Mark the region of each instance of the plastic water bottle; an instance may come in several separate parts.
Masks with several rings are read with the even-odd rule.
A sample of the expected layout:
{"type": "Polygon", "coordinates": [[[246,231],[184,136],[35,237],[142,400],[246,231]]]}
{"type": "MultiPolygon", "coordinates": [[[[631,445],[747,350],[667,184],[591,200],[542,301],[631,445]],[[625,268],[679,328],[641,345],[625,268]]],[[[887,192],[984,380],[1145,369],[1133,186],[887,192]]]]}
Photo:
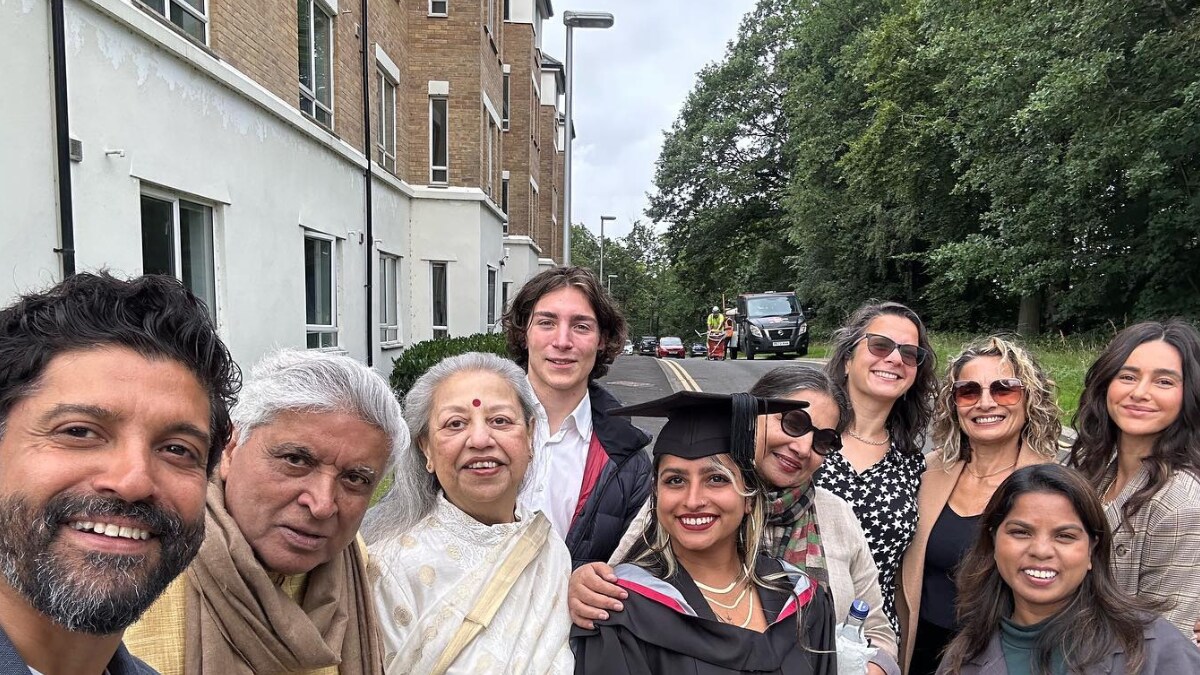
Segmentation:
{"type": "Polygon", "coordinates": [[[839,634],[851,642],[866,645],[863,624],[869,612],[869,605],[863,599],[856,599],[852,604],[845,620],[839,627],[839,634]]]}

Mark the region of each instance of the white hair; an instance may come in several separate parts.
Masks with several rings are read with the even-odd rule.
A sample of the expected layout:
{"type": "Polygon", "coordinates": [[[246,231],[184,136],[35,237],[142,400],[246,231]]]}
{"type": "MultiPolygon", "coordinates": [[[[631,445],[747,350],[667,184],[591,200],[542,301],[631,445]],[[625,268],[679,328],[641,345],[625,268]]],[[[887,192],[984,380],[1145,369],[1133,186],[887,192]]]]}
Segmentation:
{"type": "Polygon", "coordinates": [[[409,445],[409,433],[398,400],[386,381],[376,372],[350,357],[326,352],[285,349],[267,355],[253,369],[230,416],[235,426],[239,445],[245,444],[255,429],[271,423],[279,414],[288,412],[345,413],[381,430],[388,439],[389,446],[383,472],[389,471],[409,445]]]}
{"type": "Polygon", "coordinates": [[[394,482],[377,504],[369,510],[364,519],[361,531],[368,544],[406,532],[432,511],[440,488],[434,475],[426,470],[427,459],[420,447],[428,438],[434,398],[438,388],[453,376],[463,373],[492,373],[504,379],[517,396],[527,428],[536,415],[537,400],[523,370],[512,361],[490,353],[470,352],[447,358],[436,364],[418,378],[404,399],[405,416],[411,435],[411,443],[396,466],[394,482]]]}

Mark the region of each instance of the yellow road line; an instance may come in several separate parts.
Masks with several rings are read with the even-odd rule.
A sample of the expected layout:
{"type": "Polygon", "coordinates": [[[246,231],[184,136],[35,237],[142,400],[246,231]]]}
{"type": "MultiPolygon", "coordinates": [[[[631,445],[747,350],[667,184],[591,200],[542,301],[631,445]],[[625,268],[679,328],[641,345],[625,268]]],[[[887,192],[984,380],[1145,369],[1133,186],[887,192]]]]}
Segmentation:
{"type": "Polygon", "coordinates": [[[674,361],[665,358],[659,360],[661,365],[673,374],[679,382],[683,390],[697,392],[701,390],[698,384],[682,366],[682,365],[674,361]]]}

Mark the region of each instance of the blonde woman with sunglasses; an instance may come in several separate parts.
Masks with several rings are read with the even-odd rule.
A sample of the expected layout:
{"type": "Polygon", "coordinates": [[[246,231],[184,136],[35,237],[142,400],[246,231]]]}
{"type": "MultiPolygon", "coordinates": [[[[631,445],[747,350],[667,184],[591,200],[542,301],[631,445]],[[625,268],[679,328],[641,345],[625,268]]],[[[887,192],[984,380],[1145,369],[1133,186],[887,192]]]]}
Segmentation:
{"type": "Polygon", "coordinates": [[[922,476],[918,497],[919,517],[915,536],[903,559],[897,600],[901,629],[901,649],[906,673],[913,675],[934,675],[943,650],[957,632],[955,575],[959,562],[976,541],[979,517],[999,485],[1018,467],[1055,461],[1061,429],[1060,410],[1055,402],[1054,384],[1029,352],[1005,338],[991,337],[972,342],[952,361],[937,397],[932,431],[937,449],[928,459],[928,468],[922,476]]]}

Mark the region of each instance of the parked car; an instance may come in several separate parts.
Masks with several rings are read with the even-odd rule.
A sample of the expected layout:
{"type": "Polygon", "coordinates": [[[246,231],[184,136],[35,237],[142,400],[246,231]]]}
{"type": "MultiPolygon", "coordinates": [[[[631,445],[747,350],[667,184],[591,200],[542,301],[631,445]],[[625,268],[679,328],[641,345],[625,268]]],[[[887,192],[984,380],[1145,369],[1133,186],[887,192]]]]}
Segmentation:
{"type": "Polygon", "coordinates": [[[622,349],[621,353],[624,355],[632,355],[634,352],[634,348],[633,344],[631,340],[626,340],[622,349]]]}
{"type": "Polygon", "coordinates": [[[707,347],[705,342],[693,342],[690,347],[689,352],[692,357],[707,357],[707,347]]]}
{"type": "Polygon", "coordinates": [[[655,336],[642,336],[639,341],[637,350],[638,354],[643,355],[656,356],[657,352],[658,340],[655,336]]]}
{"type": "Polygon", "coordinates": [[[801,356],[807,355],[809,344],[806,314],[794,292],[781,292],[767,291],[760,293],[747,293],[738,296],[734,313],[734,333],[731,345],[731,357],[736,358],[738,351],[744,352],[746,359],[753,359],[756,353],[782,353],[793,352],[801,356]]]}
{"type": "Polygon", "coordinates": [[[668,336],[661,338],[657,347],[657,354],[658,358],[675,357],[681,359],[686,358],[686,351],[681,339],[677,337],[668,336]]]}

